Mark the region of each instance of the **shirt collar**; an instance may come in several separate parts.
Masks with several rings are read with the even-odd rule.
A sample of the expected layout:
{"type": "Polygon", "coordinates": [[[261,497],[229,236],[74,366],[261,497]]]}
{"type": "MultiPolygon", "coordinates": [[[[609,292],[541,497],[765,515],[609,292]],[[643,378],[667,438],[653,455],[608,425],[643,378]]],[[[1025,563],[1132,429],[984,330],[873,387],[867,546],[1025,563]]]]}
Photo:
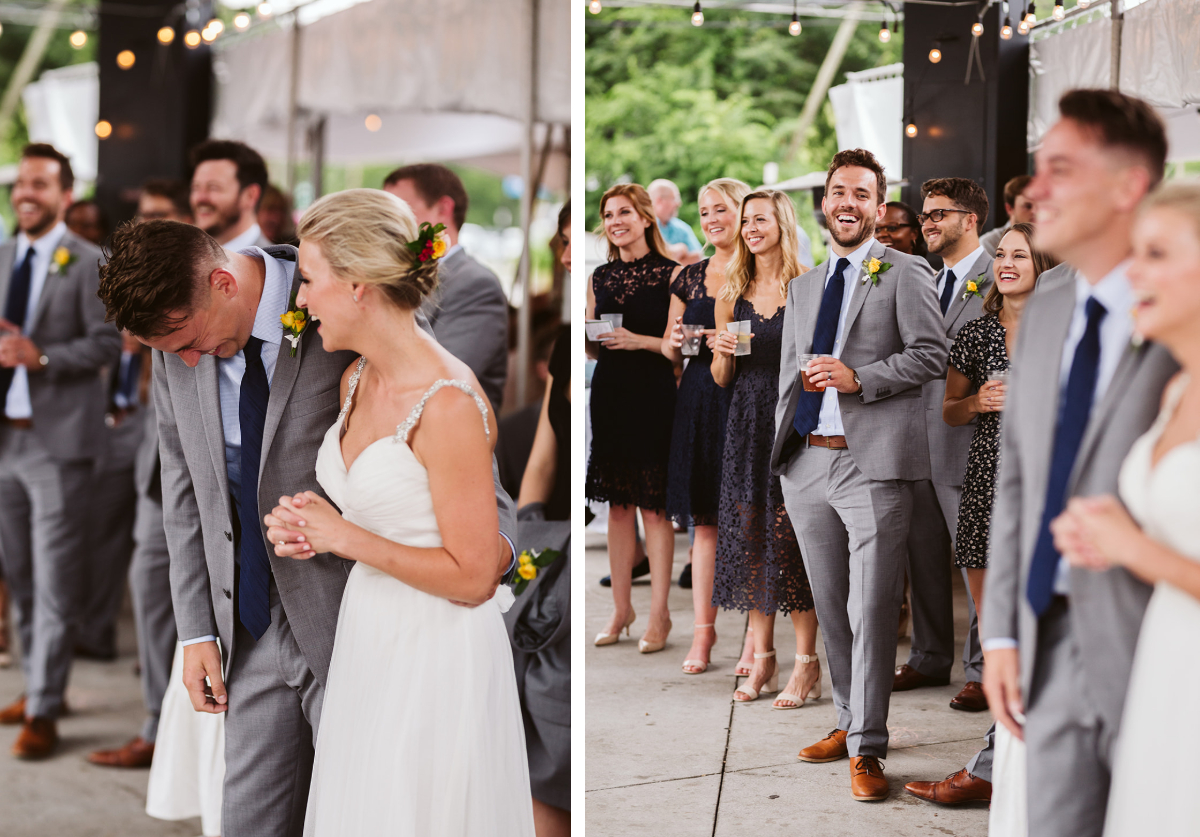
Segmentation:
{"type": "Polygon", "coordinates": [[[287,310],[291,286],[287,271],[279,261],[267,254],[260,247],[252,246],[239,251],[241,255],[251,256],[262,260],[265,268],[264,283],[251,334],[266,343],[277,344],[281,342],[283,333],[280,319],[287,310]]]}
{"type": "MultiPolygon", "coordinates": [[[[874,238],[869,238],[846,257],[849,262],[850,269],[857,270],[861,268],[862,264],[866,259],[870,248],[876,243],[874,238]]],[[[838,259],[842,258],[831,251],[827,271],[827,278],[833,277],[838,259]]]]}
{"type": "Polygon", "coordinates": [[[955,274],[956,280],[962,279],[985,253],[984,247],[980,245],[954,265],[944,262],[945,266],[945,270],[953,270],[955,274]]]}
{"type": "Polygon", "coordinates": [[[232,240],[222,246],[227,250],[234,252],[239,252],[256,244],[262,236],[261,227],[255,222],[249,229],[232,240]]]}
{"type": "Polygon", "coordinates": [[[45,235],[32,242],[23,230],[17,233],[17,261],[23,258],[28,249],[31,245],[40,258],[45,258],[55,250],[61,242],[67,230],[66,224],[60,221],[45,235]]]}
{"type": "Polygon", "coordinates": [[[443,262],[446,258],[447,259],[463,249],[461,244],[457,243],[448,249],[442,258],[443,262]]]}
{"type": "Polygon", "coordinates": [[[1135,297],[1127,276],[1127,271],[1131,263],[1131,259],[1127,259],[1115,267],[1096,284],[1092,285],[1080,275],[1076,275],[1076,307],[1083,307],[1089,297],[1094,297],[1103,305],[1109,314],[1119,314],[1132,320],[1132,312],[1135,302],[1135,297]]]}

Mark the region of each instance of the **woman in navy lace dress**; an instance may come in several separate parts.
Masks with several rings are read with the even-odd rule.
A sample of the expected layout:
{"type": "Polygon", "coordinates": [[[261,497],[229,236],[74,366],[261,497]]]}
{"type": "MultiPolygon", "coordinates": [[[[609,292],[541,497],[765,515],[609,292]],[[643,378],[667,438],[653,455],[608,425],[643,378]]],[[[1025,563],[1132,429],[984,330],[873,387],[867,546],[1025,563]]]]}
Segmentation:
{"type": "Polygon", "coordinates": [[[773,642],[775,613],[791,613],[796,637],[796,663],[786,690],[774,700],[775,709],[796,709],[810,697],[819,697],[820,672],[816,654],[817,619],[801,552],[784,502],[779,478],[770,473],[770,452],[773,444],[787,284],[807,268],[797,264],[794,208],[785,193],[762,189],[746,196],[739,211],[742,223],[737,251],[728,269],[729,283],[717,307],[712,376],[720,386],[732,387],[720,494],[714,604],[749,612],[755,647],[754,664],[748,679],[734,693],[735,700],[751,701],[761,692],[777,692],[778,669],[773,642]],[[752,336],[749,355],[735,357],[736,337],[725,327],[734,321],[750,321],[752,336]]]}
{"type": "MultiPolygon", "coordinates": [[[[707,670],[712,646],[716,642],[715,621],[717,609],[711,602],[717,538],[717,522],[721,467],[730,392],[714,383],[710,369],[712,353],[703,341],[697,356],[689,357],[678,387],[670,453],[666,507],[668,516],[680,525],[693,527],[694,539],[691,552],[694,617],[692,646],[682,666],[685,674],[698,674],[707,670]]],[[[715,256],[684,268],[672,283],[668,331],[662,342],[662,353],[675,364],[683,363],[683,324],[702,325],[709,334],[715,329],[714,304],[726,284],[726,267],[735,250],[739,233],[738,208],[750,186],[733,178],[710,181],[699,193],[700,226],[715,256]]]]}
{"type": "Polygon", "coordinates": [[[663,649],[671,627],[668,606],[675,533],[665,513],[668,460],[676,394],[674,366],[661,352],[671,298],[669,288],[680,267],[667,257],[648,193],[638,184],[620,184],[607,190],[600,202],[600,214],[608,244],[609,262],[597,268],[589,280],[587,320],[599,319],[606,314],[621,314],[623,324],[601,336],[590,398],[592,441],[586,480],[587,498],[609,503],[608,543],[614,611],[607,628],[595,638],[595,645],[615,644],[622,629],[627,633],[635,617],[631,602],[631,579],[636,547],[636,513],[641,508],[651,573],[651,614],[638,650],[646,653],[663,649]]]}

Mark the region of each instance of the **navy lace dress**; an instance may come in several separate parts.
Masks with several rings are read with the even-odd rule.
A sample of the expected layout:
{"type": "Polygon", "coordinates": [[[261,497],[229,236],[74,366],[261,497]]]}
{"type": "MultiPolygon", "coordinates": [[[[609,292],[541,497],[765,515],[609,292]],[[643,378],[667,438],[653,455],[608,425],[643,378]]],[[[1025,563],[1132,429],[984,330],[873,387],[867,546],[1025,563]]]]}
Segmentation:
{"type": "MultiPolygon", "coordinates": [[[[601,346],[591,388],[590,411],[593,438],[586,479],[586,494],[589,499],[659,511],[665,510],[668,463],[676,395],[673,365],[660,352],[613,350],[601,346]]],[[[623,314],[623,328],[636,333],[662,338],[669,315],[669,283],[676,263],[653,252],[633,262],[613,261],[596,268],[592,276],[596,318],[609,313],[623,314]]]]}
{"type": "MultiPolygon", "coordinates": [[[[731,391],[715,384],[711,372],[712,353],[703,340],[699,355],[689,358],[678,388],[671,442],[666,507],[668,516],[683,526],[717,525],[722,457],[731,391]]],[[[709,260],[684,267],[671,286],[671,293],[686,304],[683,319],[684,324],[701,324],[708,329],[715,328],[715,300],[708,294],[705,284],[705,273],[709,260]]]]}
{"type": "Polygon", "coordinates": [[[771,473],[770,456],[775,435],[775,420],[785,307],[781,306],[769,320],[759,316],[748,301],[739,298],[734,306],[734,319],[752,321],[751,355],[739,357],[729,411],[721,481],[716,562],[713,603],[721,607],[743,611],[754,609],[767,613],[812,610],[812,595],[795,533],[786,510],[779,478],[771,473]]]}

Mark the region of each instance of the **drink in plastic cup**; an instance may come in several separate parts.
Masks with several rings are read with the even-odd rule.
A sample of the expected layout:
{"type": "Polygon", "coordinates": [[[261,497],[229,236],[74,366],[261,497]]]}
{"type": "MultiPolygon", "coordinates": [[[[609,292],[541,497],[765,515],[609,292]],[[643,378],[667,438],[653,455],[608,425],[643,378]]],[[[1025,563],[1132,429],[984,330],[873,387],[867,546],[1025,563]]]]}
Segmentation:
{"type": "Polygon", "coordinates": [[[681,329],[683,334],[684,340],[681,350],[683,355],[691,357],[699,355],[704,328],[703,324],[681,324],[681,329]]]}
{"type": "Polygon", "coordinates": [[[585,324],[585,328],[587,339],[594,342],[599,341],[602,334],[612,332],[613,328],[612,323],[606,320],[587,320],[585,324]]]}
{"type": "Polygon", "coordinates": [[[996,381],[1007,387],[1009,380],[1010,372],[1006,370],[993,369],[988,371],[987,376],[987,381],[996,381]]]}
{"type": "Polygon", "coordinates": [[[802,382],[804,391],[815,392],[824,392],[811,381],[808,371],[808,366],[811,361],[821,357],[828,357],[828,354],[814,353],[809,354],[800,354],[799,359],[802,382]]]}
{"type": "Polygon", "coordinates": [[[610,322],[613,329],[621,328],[623,323],[623,314],[619,313],[612,314],[602,314],[600,318],[601,320],[610,322]]]}
{"type": "Polygon", "coordinates": [[[736,356],[743,356],[751,354],[751,321],[736,321],[727,323],[727,331],[737,335],[737,344],[734,354],[736,356]]]}

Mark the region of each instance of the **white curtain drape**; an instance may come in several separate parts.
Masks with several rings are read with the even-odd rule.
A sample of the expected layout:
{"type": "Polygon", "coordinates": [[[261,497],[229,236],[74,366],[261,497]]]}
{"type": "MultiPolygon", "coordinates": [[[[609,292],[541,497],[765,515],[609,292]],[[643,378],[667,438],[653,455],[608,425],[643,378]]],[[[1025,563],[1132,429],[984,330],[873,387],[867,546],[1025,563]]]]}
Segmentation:
{"type": "Polygon", "coordinates": [[[834,112],[839,150],[850,148],[864,148],[870,150],[879,160],[890,177],[898,179],[902,174],[903,64],[894,64],[866,71],[846,74],[848,83],[832,87],[829,91],[830,102],[834,112]]]}

